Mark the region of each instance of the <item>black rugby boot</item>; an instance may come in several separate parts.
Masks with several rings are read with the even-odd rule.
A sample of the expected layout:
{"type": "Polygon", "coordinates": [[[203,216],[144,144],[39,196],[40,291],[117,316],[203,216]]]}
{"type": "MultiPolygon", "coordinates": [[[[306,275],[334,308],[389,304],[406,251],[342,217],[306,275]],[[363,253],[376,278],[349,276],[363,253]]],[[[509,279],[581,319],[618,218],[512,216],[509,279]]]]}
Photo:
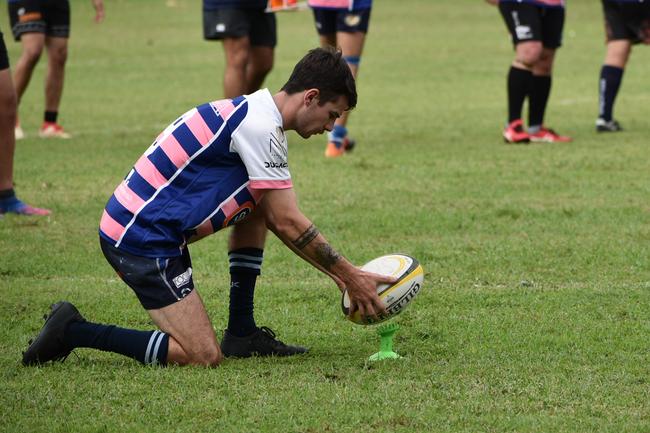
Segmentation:
{"type": "Polygon", "coordinates": [[[308,348],[287,345],[277,339],[275,333],[269,328],[264,326],[257,329],[253,334],[243,337],[237,337],[231,334],[226,330],[220,346],[225,357],[232,357],[245,358],[253,356],[290,356],[308,352],[308,348]]]}
{"type": "Polygon", "coordinates": [[[22,362],[25,366],[40,364],[50,361],[59,360],[65,360],[72,350],[64,342],[64,333],[67,326],[72,322],[85,322],[84,318],[79,312],[75,306],[68,302],[63,301],[51,305],[51,312],[48,316],[44,316],[46,321],[38,335],[31,341],[29,346],[23,354],[22,362]]]}

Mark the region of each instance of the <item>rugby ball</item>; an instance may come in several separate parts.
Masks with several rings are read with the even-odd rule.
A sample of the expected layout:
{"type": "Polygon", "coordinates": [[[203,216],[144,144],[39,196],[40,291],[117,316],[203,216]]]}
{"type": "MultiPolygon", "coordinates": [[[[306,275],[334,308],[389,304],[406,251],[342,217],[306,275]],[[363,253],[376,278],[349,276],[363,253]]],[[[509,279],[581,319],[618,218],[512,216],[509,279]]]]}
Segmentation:
{"type": "Polygon", "coordinates": [[[377,294],[384,304],[387,312],[376,319],[362,317],[357,310],[354,314],[349,315],[350,300],[346,289],[343,294],[341,304],[342,310],[348,319],[357,324],[366,325],[380,323],[400,313],[417,295],[421,290],[424,275],[423,268],[415,258],[402,254],[389,254],[377,258],[363,265],[361,269],[365,271],[394,277],[398,280],[391,285],[387,284],[380,284],[377,288],[377,294]]]}

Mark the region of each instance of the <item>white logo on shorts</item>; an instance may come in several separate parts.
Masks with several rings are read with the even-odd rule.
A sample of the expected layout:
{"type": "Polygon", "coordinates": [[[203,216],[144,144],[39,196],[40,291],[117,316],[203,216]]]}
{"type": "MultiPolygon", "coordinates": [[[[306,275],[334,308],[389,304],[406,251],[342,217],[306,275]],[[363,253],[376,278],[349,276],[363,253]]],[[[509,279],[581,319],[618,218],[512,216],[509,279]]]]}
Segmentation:
{"type": "Polygon", "coordinates": [[[361,21],[361,16],[359,15],[349,14],[345,16],[344,21],[346,25],[350,27],[354,27],[358,25],[361,21]]]}
{"type": "Polygon", "coordinates": [[[220,33],[221,33],[225,32],[226,28],[226,25],[223,23],[218,23],[215,28],[216,31],[220,33]]]}
{"type": "Polygon", "coordinates": [[[192,273],[192,269],[190,266],[186,271],[172,280],[175,286],[178,288],[188,283],[191,277],[192,273]]]}
{"type": "Polygon", "coordinates": [[[17,14],[20,16],[24,15],[26,11],[25,8],[20,8],[19,10],[18,8],[17,14]]]}
{"type": "Polygon", "coordinates": [[[530,39],[533,37],[531,29],[529,26],[519,25],[520,26],[516,26],[515,31],[517,35],[517,39],[521,40],[530,39]]]}

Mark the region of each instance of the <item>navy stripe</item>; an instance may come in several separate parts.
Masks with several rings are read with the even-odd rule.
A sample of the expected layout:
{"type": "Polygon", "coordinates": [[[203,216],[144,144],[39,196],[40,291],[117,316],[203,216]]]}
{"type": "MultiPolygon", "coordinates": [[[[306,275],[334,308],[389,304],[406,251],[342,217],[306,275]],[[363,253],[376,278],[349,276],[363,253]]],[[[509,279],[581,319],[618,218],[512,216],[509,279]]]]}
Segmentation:
{"type": "Polygon", "coordinates": [[[253,203],[255,203],[255,201],[248,188],[244,188],[235,195],[236,202],[242,204],[249,201],[253,203]]]}
{"type": "Polygon", "coordinates": [[[243,96],[239,96],[235,98],[234,98],[231,100],[234,106],[236,107],[242,103],[242,102],[246,101],[246,98],[243,96]]]}
{"type": "Polygon", "coordinates": [[[201,116],[208,127],[213,134],[216,134],[219,129],[223,123],[223,119],[215,113],[212,107],[209,103],[207,103],[197,107],[198,112],[201,116]]]}
{"type": "Polygon", "coordinates": [[[174,130],[172,134],[176,139],[180,145],[190,157],[202,148],[201,144],[191,131],[187,125],[188,124],[183,123],[174,130]]]}
{"type": "Polygon", "coordinates": [[[247,115],[248,108],[248,104],[244,103],[240,108],[233,112],[227,121],[230,131],[234,131],[240,124],[247,115]]]}
{"type": "Polygon", "coordinates": [[[113,194],[107,204],[105,209],[108,214],[116,221],[123,226],[125,226],[132,220],[133,214],[121,204],[119,202],[113,194]]]}
{"type": "Polygon", "coordinates": [[[135,170],[129,178],[128,183],[128,187],[142,199],[142,200],[147,201],[152,197],[156,190],[135,170]]]}
{"type": "Polygon", "coordinates": [[[212,224],[213,229],[215,232],[223,228],[223,226],[225,219],[225,215],[223,211],[219,210],[214,216],[210,218],[210,220],[212,224]]]}
{"type": "Polygon", "coordinates": [[[170,179],[174,175],[177,170],[177,168],[165,153],[161,147],[158,147],[150,154],[147,157],[154,165],[158,170],[166,179],[170,179]]]}

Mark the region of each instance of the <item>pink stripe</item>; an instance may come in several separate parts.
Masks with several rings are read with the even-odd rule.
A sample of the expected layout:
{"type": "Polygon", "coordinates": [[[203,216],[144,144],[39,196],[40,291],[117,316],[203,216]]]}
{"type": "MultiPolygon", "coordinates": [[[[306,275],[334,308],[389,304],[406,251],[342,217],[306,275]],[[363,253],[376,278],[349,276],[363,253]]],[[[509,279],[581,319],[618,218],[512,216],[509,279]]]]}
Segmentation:
{"type": "Polygon", "coordinates": [[[209,219],[203,223],[196,228],[197,233],[196,234],[197,237],[201,238],[209,235],[215,232],[211,221],[209,219]]]}
{"type": "Polygon", "coordinates": [[[174,136],[170,134],[160,145],[164,152],[176,167],[178,168],[184,164],[189,158],[189,157],[185,151],[178,142],[174,136]]]}
{"type": "Polygon", "coordinates": [[[114,192],[114,195],[120,204],[121,204],[126,208],[132,213],[135,214],[141,208],[145,201],[142,199],[129,188],[125,181],[123,181],[114,192]]]}
{"type": "Polygon", "coordinates": [[[235,213],[239,208],[237,201],[233,198],[225,202],[221,205],[221,209],[224,213],[226,218],[227,219],[235,213]]]}
{"type": "Polygon", "coordinates": [[[313,7],[319,7],[336,8],[347,9],[351,7],[351,0],[308,0],[308,4],[313,7]]]}
{"type": "Polygon", "coordinates": [[[283,189],[292,188],[292,182],[289,178],[289,180],[262,180],[264,181],[252,180],[250,182],[250,187],[254,189],[283,189]]]}
{"type": "Polygon", "coordinates": [[[153,187],[157,189],[161,186],[167,182],[167,180],[157,169],[153,164],[147,157],[148,156],[144,155],[136,162],[134,169],[153,187]]]}
{"type": "Polygon", "coordinates": [[[188,126],[192,133],[202,146],[206,145],[211,141],[214,136],[200,114],[197,112],[185,121],[186,125],[188,126]]]}
{"type": "Polygon", "coordinates": [[[256,204],[259,204],[263,198],[264,192],[263,190],[251,188],[250,186],[247,188],[249,192],[253,198],[256,204]]]}
{"type": "Polygon", "coordinates": [[[112,239],[116,241],[120,239],[126,228],[120,224],[116,221],[104,210],[101,220],[100,224],[100,228],[103,233],[107,235],[112,239]]]}
{"type": "Polygon", "coordinates": [[[235,108],[231,100],[221,100],[211,103],[217,110],[220,116],[225,120],[229,117],[235,108]]]}

